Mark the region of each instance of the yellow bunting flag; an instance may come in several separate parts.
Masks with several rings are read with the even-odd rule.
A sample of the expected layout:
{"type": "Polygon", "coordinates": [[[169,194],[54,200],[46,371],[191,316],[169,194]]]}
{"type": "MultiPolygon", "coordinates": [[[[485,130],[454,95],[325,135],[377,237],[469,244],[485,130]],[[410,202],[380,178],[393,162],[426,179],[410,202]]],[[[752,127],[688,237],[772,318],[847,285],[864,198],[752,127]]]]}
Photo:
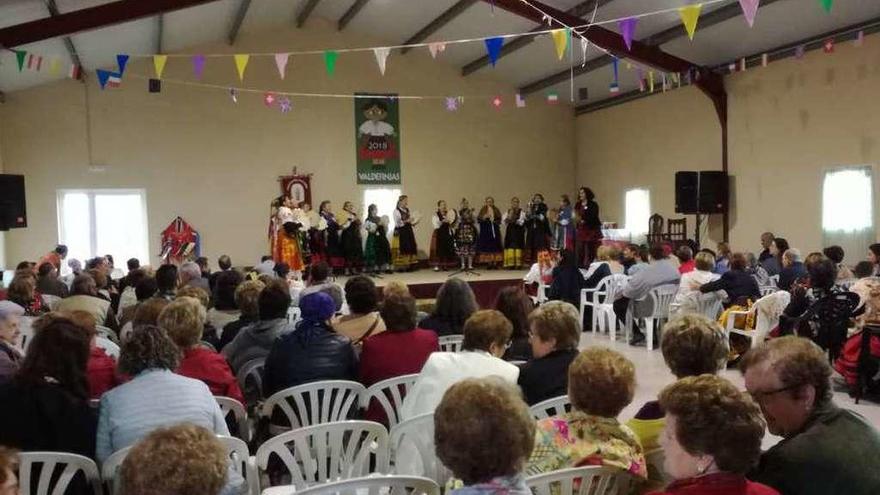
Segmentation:
{"type": "Polygon", "coordinates": [[[654,73],[653,71],[649,71],[648,77],[649,85],[649,90],[652,94],[654,91],[654,73]]]}
{"type": "Polygon", "coordinates": [[[154,55],[153,60],[156,78],[161,80],[167,60],[167,55],[154,55]]]}
{"type": "Polygon", "coordinates": [[[53,57],[50,63],[50,74],[54,76],[58,75],[60,72],[60,58],[58,57],[53,57]]]}
{"type": "Polygon", "coordinates": [[[235,54],[234,57],[235,63],[240,80],[243,81],[244,74],[249,60],[249,54],[235,54]]]}
{"type": "Polygon", "coordinates": [[[556,50],[557,55],[560,60],[562,59],[569,44],[570,37],[570,33],[568,29],[559,29],[551,32],[554,43],[556,50]]]}
{"type": "Polygon", "coordinates": [[[690,5],[679,8],[679,15],[688,35],[689,39],[693,40],[701,10],[703,4],[693,4],[695,5],[690,5]]]}

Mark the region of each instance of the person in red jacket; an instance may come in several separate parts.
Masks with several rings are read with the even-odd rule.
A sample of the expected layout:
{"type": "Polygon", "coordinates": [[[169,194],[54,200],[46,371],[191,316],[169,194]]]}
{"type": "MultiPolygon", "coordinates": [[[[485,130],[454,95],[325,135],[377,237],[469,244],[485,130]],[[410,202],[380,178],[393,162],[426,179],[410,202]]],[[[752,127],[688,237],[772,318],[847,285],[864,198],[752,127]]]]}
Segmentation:
{"type": "Polygon", "coordinates": [[[89,399],[100,399],[102,395],[123,382],[116,372],[116,360],[110,356],[101,348],[96,345],[96,319],[90,312],[76,310],[66,314],[75,325],[83,329],[90,338],[90,353],[87,365],[87,376],[90,392],[89,399]]]}
{"type": "MultiPolygon", "coordinates": [[[[380,313],[388,331],[371,336],[364,341],[361,354],[359,376],[362,383],[368,387],[380,381],[404,375],[419,373],[432,352],[439,351],[438,337],[435,332],[416,328],[416,309],[415,300],[410,294],[394,294],[385,298],[380,313]]],[[[366,414],[366,419],[388,424],[387,418],[376,400],[372,402],[366,414]]]]}
{"type": "Polygon", "coordinates": [[[165,329],[169,336],[181,350],[183,355],[176,373],[204,382],[215,396],[230,397],[245,405],[243,394],[235,377],[224,357],[211,349],[200,345],[206,319],[206,311],[197,299],[189,297],[178,297],[161,311],[157,322],[159,327],[165,329]]]}

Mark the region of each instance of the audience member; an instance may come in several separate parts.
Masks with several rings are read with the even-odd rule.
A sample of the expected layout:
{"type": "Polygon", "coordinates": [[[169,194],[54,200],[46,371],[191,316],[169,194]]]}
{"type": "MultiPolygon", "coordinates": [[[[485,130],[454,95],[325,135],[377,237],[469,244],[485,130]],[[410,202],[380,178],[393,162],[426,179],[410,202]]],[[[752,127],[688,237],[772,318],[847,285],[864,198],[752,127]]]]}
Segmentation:
{"type": "Polygon", "coordinates": [[[870,244],[869,248],[867,260],[873,265],[873,276],[880,276],[880,243],[870,244]]]}
{"type": "MultiPolygon", "coordinates": [[[[574,305],[579,305],[581,290],[587,287],[585,278],[578,265],[575,253],[569,250],[562,251],[559,263],[553,270],[552,275],[552,282],[547,292],[547,297],[552,300],[557,300],[567,302],[574,305]]],[[[607,268],[607,264],[599,264],[596,266],[602,266],[607,268]]]]}
{"type": "Polygon", "coordinates": [[[157,286],[155,278],[149,277],[145,271],[141,269],[137,269],[127,275],[128,281],[131,285],[125,288],[120,297],[120,304],[119,321],[120,327],[123,327],[132,320],[137,309],[142,302],[154,296],[157,291],[157,286]]]}
{"type": "Polygon", "coordinates": [[[786,239],[780,237],[776,237],[771,242],[769,248],[770,257],[765,258],[762,262],[762,265],[770,276],[779,275],[783,268],[783,256],[785,252],[789,250],[790,246],[786,239]]]}
{"type": "Polygon", "coordinates": [[[243,282],[236,287],[234,293],[234,301],[236,306],[239,310],[239,315],[238,319],[227,324],[223,327],[219,345],[221,350],[237,336],[241,329],[259,321],[259,307],[258,303],[260,292],[265,288],[265,284],[256,280],[249,280],[243,282]]]}
{"type": "Polygon", "coordinates": [[[144,326],[153,326],[157,325],[159,315],[164,308],[172,301],[158,297],[152,297],[139,304],[133,318],[120,333],[120,340],[125,341],[134,329],[144,326]]]}
{"type": "Polygon", "coordinates": [[[58,270],[52,263],[44,263],[39,265],[36,289],[39,293],[63,298],[68,296],[69,292],[68,286],[58,279],[58,270]]]}
{"type": "Polygon", "coordinates": [[[744,476],[757,464],[761,451],[761,444],[765,427],[758,408],[750,398],[725,379],[710,374],[685,378],[665,388],[660,394],[660,403],[666,412],[666,426],[661,442],[664,452],[664,470],[675,480],[662,492],[654,492],[654,495],[780,495],[777,491],[765,485],[747,480],[744,476]]]}
{"type": "Polygon", "coordinates": [[[624,273],[629,275],[629,270],[632,266],[636,265],[639,259],[639,246],[635,244],[629,244],[623,248],[621,256],[621,264],[624,268],[624,273]]]}
{"type": "Polygon", "coordinates": [[[438,406],[434,418],[434,442],[437,456],[465,486],[461,489],[448,491],[449,495],[474,495],[485,494],[530,495],[531,491],[526,484],[522,472],[534,446],[535,423],[516,388],[496,377],[466,379],[451,386],[438,406]]]}
{"type": "Polygon", "coordinates": [[[767,260],[774,256],[771,251],[771,246],[775,238],[774,233],[766,232],[761,235],[760,241],[762,249],[760,253],[759,252],[758,262],[762,264],[767,260]]]}
{"type": "MultiPolygon", "coordinates": [[[[334,302],[336,313],[341,310],[343,302],[343,292],[339,285],[329,279],[332,271],[326,262],[322,261],[311,266],[309,270],[309,278],[307,287],[302,290],[299,295],[299,300],[309,294],[316,292],[324,292],[331,296],[334,302]]],[[[298,305],[298,300],[293,302],[295,306],[298,305]]]]}
{"type": "Polygon", "coordinates": [[[210,274],[209,279],[209,284],[213,293],[216,287],[217,278],[223,274],[227,272],[232,271],[232,262],[229,256],[224,254],[219,257],[217,261],[219,270],[210,274]]]}
{"type": "Polygon", "coordinates": [[[332,324],[333,330],[337,333],[346,337],[351,341],[353,345],[359,348],[365,340],[386,330],[386,326],[378,311],[378,295],[376,287],[372,279],[361,274],[348,279],[345,285],[345,299],[348,305],[350,314],[335,318],[332,324]]]}
{"type": "Polygon", "coordinates": [[[0,446],[0,495],[19,495],[19,488],[18,479],[16,475],[18,468],[17,451],[0,446]]]}
{"type": "Polygon", "coordinates": [[[244,281],[244,277],[239,271],[229,270],[228,271],[216,272],[212,275],[220,274],[213,278],[212,293],[213,306],[207,311],[207,320],[219,333],[228,324],[239,319],[240,315],[240,311],[235,302],[235,292],[238,286],[244,281]]]}
{"type": "Polygon", "coordinates": [[[807,271],[799,249],[791,248],[784,252],[782,260],[783,267],[779,275],[778,287],[782,290],[790,290],[793,284],[797,282],[801,279],[807,276],[807,271]]]}
{"type": "Polygon", "coordinates": [[[7,294],[7,300],[17,304],[23,308],[26,316],[38,316],[49,311],[49,308],[44,306],[41,298],[39,294],[36,290],[36,277],[29,270],[26,272],[17,270],[16,273],[8,287],[7,294]]]}
{"type": "Polygon", "coordinates": [[[855,277],[851,269],[844,263],[845,253],[842,247],[837,245],[833,245],[825,248],[822,253],[836,265],[838,270],[838,281],[846,281],[854,279],[855,277]]]}
{"type": "Polygon", "coordinates": [[[181,288],[189,286],[196,287],[209,292],[210,290],[208,280],[202,277],[202,272],[201,267],[196,263],[191,261],[180,264],[179,273],[180,282],[179,285],[181,288]]]}
{"type": "Polygon", "coordinates": [[[730,269],[730,258],[732,254],[731,250],[727,242],[719,242],[717,245],[716,265],[714,271],[716,274],[722,275],[730,269]]]}
{"type": "Polygon", "coordinates": [[[453,277],[446,280],[438,291],[434,311],[419,324],[420,328],[432,330],[440,336],[459,335],[463,333],[463,326],[473,313],[479,309],[473,291],[468,283],[458,277],[453,277]]]}
{"type": "Polygon", "coordinates": [[[60,273],[62,261],[67,257],[68,251],[68,246],[60,244],[56,246],[56,248],[39,259],[36,265],[38,269],[42,265],[47,263],[55,267],[56,271],[60,273]]]}
{"type": "Polygon", "coordinates": [[[626,274],[631,277],[633,276],[641,270],[648,267],[651,261],[650,248],[646,245],[642,245],[637,247],[635,263],[627,269],[626,274]]]}
{"type": "Polygon", "coordinates": [[[9,301],[0,301],[0,384],[9,381],[18,370],[23,359],[23,355],[18,348],[21,336],[20,327],[20,319],[24,314],[24,310],[21,306],[9,301]]]}
{"type": "Polygon", "coordinates": [[[512,332],[512,324],[497,310],[481,310],[476,312],[465,322],[462,352],[436,352],[430,355],[413,386],[406,396],[400,411],[401,419],[406,420],[419,415],[433,412],[448,388],[453,384],[465,378],[476,378],[497,375],[512,384],[516,384],[520,368],[501,359],[512,332]]]}
{"type": "Polygon", "coordinates": [[[880,432],[861,416],[849,410],[841,409],[833,402],[830,379],[832,371],[825,353],[808,339],[792,336],[769,340],[746,354],[740,366],[745,378],[746,389],[761,408],[770,433],[784,438],[764,453],[757,468],[749,475],[749,479],[766,484],[785,494],[814,495],[836,493],[863,495],[880,493],[880,471],[876,469],[880,451],[880,432]]]}
{"type": "Polygon", "coordinates": [[[113,388],[121,383],[116,373],[116,360],[110,356],[100,347],[96,345],[97,331],[94,317],[90,313],[77,310],[65,315],[77,326],[84,331],[90,343],[90,353],[87,365],[87,377],[89,385],[89,399],[99,399],[107,391],[113,388]]]}
{"type": "Polygon", "coordinates": [[[157,292],[156,296],[168,300],[173,300],[176,296],[179,281],[177,265],[167,264],[159,267],[155,274],[155,278],[157,283],[157,292]]]}
{"type": "Polygon", "coordinates": [[[118,330],[118,326],[117,321],[109,300],[99,296],[97,290],[96,282],[92,275],[88,274],[84,274],[76,277],[73,284],[71,296],[61,300],[55,309],[61,312],[84,311],[90,313],[95,319],[97,325],[104,326],[114,330],[118,330]]]}
{"type": "Polygon", "coordinates": [[[563,415],[540,420],[537,424],[536,444],[531,456],[526,472],[530,476],[566,468],[590,465],[601,465],[621,469],[637,478],[647,478],[647,469],[643,449],[630,429],[618,422],[617,416],[632,401],[635,388],[635,369],[633,363],[615,351],[600,347],[592,347],[580,353],[569,368],[568,394],[573,410],[563,415]]]}
{"type": "MultiPolygon", "coordinates": [[[[207,291],[201,288],[190,285],[179,289],[177,293],[177,298],[186,297],[192,298],[198,301],[207,314],[210,303],[210,297],[207,291]]],[[[203,330],[201,340],[216,350],[219,348],[220,331],[205,317],[203,330]]]]}
{"type": "Polygon", "coordinates": [[[693,260],[693,267],[690,271],[684,272],[681,278],[678,291],[670,305],[669,309],[672,316],[682,313],[689,313],[697,311],[699,300],[701,293],[699,289],[702,285],[718,280],[720,276],[713,272],[715,265],[715,260],[713,256],[706,252],[699,252],[693,260]]]}
{"type": "Polygon", "coordinates": [[[867,278],[875,276],[875,265],[868,261],[862,261],[857,263],[853,269],[853,273],[856,279],[861,279],[867,278]]]}
{"type": "Polygon", "coordinates": [[[722,275],[720,279],[697,286],[694,282],[691,287],[696,288],[703,294],[720,291],[724,291],[727,296],[727,301],[729,305],[742,303],[746,300],[756,301],[762,296],[756,280],[746,271],[747,262],[745,256],[741,253],[734,253],[730,259],[729,270],[722,275]]]}
{"type": "Polygon", "coordinates": [[[686,245],[681,245],[676,252],[676,256],[680,262],[678,269],[680,274],[684,275],[695,270],[696,263],[694,257],[693,249],[686,245]]]}
{"type": "Polygon", "coordinates": [[[508,347],[504,354],[503,359],[507,361],[527,361],[533,358],[531,346],[529,342],[529,326],[528,319],[530,314],[534,309],[534,305],[531,300],[525,293],[521,287],[515,286],[507,286],[498,291],[495,302],[495,309],[501,312],[512,324],[512,336],[508,347]]]}
{"type": "Polygon", "coordinates": [[[528,317],[528,336],[534,358],[521,366],[518,383],[522,389],[524,398],[530,406],[549,399],[565,395],[568,389],[568,372],[570,364],[578,355],[577,348],[580,340],[581,328],[579,312],[573,305],[560,301],[550,301],[538,307],[528,317]]]}
{"type": "MultiPolygon", "coordinates": [[[[647,296],[652,289],[664,285],[679,285],[680,275],[676,267],[670,263],[662,245],[657,244],[650,248],[651,263],[646,267],[639,270],[627,280],[613,304],[615,315],[621,321],[625,321],[628,308],[632,305],[631,310],[635,319],[651,314],[653,310],[653,303],[647,296]]],[[[635,345],[645,341],[645,336],[638,327],[634,325],[633,332],[633,337],[630,344],[635,345]]]]}
{"type": "Polygon", "coordinates": [[[619,255],[616,248],[612,246],[606,246],[602,245],[597,250],[597,261],[592,262],[583,276],[585,279],[584,286],[588,288],[593,288],[597,286],[601,280],[613,274],[623,274],[624,270],[623,265],[618,262],[619,255]]]}
{"type": "Polygon", "coordinates": [[[229,344],[223,347],[222,353],[236,373],[246,362],[256,359],[266,359],[275,341],[281,336],[292,331],[293,327],[288,321],[287,314],[290,304],[290,296],[285,284],[276,282],[265,287],[260,293],[258,300],[259,321],[242,329],[229,344]]]}
{"type": "Polygon", "coordinates": [[[752,252],[746,252],[745,255],[747,263],[746,272],[754,278],[760,287],[764,287],[772,285],[770,281],[770,276],[752,252]]]}

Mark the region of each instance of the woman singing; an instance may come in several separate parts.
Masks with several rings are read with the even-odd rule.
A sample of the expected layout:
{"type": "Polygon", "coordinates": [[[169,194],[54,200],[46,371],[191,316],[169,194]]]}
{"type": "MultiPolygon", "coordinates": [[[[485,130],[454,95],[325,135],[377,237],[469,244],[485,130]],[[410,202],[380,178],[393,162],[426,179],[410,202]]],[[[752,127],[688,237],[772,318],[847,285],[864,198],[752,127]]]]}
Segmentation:
{"type": "Polygon", "coordinates": [[[503,260],[503,251],[500,225],[501,225],[502,216],[500,211],[494,204],[494,198],[487,197],[484,205],[481,209],[478,216],[479,228],[479,234],[477,246],[477,253],[478,262],[488,265],[490,269],[499,267],[503,260]]]}
{"type": "Polygon", "coordinates": [[[518,197],[511,198],[511,206],[504,216],[502,220],[506,228],[505,232],[504,253],[504,268],[515,269],[521,269],[523,264],[522,254],[525,243],[525,212],[520,206],[520,201],[518,197]]]}
{"type": "Polygon", "coordinates": [[[578,201],[575,206],[575,214],[577,218],[576,236],[577,261],[582,268],[588,266],[595,258],[597,249],[603,237],[601,229],[602,224],[599,215],[599,205],[595,200],[595,196],[592,190],[586,187],[581,187],[578,192],[578,201]]]}
{"type": "Polygon", "coordinates": [[[545,202],[544,197],[540,194],[535,194],[529,204],[528,210],[526,214],[526,247],[524,257],[526,262],[536,262],[540,252],[548,249],[549,245],[549,238],[551,234],[548,216],[548,208],[545,202]]]}
{"type": "Polygon", "coordinates": [[[432,222],[434,229],[432,237],[430,253],[430,259],[435,271],[445,270],[456,265],[456,257],[454,239],[454,224],[456,223],[458,215],[454,209],[450,210],[444,200],[440,200],[437,204],[437,210],[432,218],[432,222]]]}
{"type": "Polygon", "coordinates": [[[327,225],[323,237],[325,250],[327,261],[336,274],[345,267],[345,259],[340,236],[340,232],[341,228],[335,215],[332,211],[332,204],[328,199],[320,203],[319,212],[322,219],[324,219],[327,225]]]}
{"type": "Polygon", "coordinates": [[[343,206],[344,214],[344,221],[341,227],[341,243],[345,261],[345,274],[354,274],[362,269],[363,261],[363,247],[361,233],[361,222],[356,211],[354,206],[350,201],[346,201],[343,206]]]}
{"type": "Polygon", "coordinates": [[[273,259],[277,263],[283,262],[288,264],[291,270],[298,272],[302,271],[304,267],[303,253],[299,234],[301,229],[308,229],[308,221],[290,197],[283,196],[276,199],[272,206],[278,206],[274,219],[273,259]]]}
{"type": "Polygon", "coordinates": [[[371,204],[368,208],[368,213],[364,223],[367,234],[366,246],[364,253],[365,265],[369,272],[379,272],[384,270],[387,273],[392,273],[390,268],[391,260],[391,250],[387,235],[387,217],[379,218],[376,204],[371,204]]]}
{"type": "Polygon", "coordinates": [[[417,251],[417,246],[414,233],[414,227],[418,222],[418,218],[414,218],[408,206],[408,196],[401,194],[393,214],[395,225],[394,235],[392,243],[392,251],[395,268],[399,271],[411,271],[418,262],[417,251]]]}

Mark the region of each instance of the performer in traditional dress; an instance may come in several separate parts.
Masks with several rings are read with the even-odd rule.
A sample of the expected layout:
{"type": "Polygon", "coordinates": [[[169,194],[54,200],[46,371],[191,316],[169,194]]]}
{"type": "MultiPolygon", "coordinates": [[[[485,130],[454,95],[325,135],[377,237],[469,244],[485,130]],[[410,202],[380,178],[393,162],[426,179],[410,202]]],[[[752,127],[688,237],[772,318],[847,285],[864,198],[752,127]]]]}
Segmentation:
{"type": "Polygon", "coordinates": [[[573,212],[569,196],[567,194],[563,194],[560,199],[560,203],[556,220],[554,223],[554,234],[553,249],[557,251],[569,250],[574,251],[575,237],[573,218],[573,212]]]}
{"type": "Polygon", "coordinates": [[[463,213],[467,210],[471,210],[471,213],[473,213],[469,205],[469,201],[465,198],[462,198],[459,205],[458,214],[459,220],[463,215],[463,213]]]}
{"type": "Polygon", "coordinates": [[[367,235],[366,246],[364,252],[364,259],[366,268],[368,272],[379,272],[384,270],[387,273],[392,273],[391,266],[391,248],[387,237],[388,221],[387,217],[379,218],[377,205],[371,203],[368,208],[368,212],[364,224],[367,235]]]}
{"type": "Polygon", "coordinates": [[[486,197],[484,206],[481,209],[478,216],[479,228],[479,234],[477,246],[478,256],[477,255],[478,263],[486,264],[488,268],[493,269],[501,265],[503,260],[503,249],[500,225],[501,225],[502,216],[500,211],[494,204],[494,198],[486,197]]]}
{"type": "Polygon", "coordinates": [[[578,192],[578,201],[575,206],[575,215],[577,220],[576,235],[577,262],[583,267],[588,267],[595,257],[597,249],[603,237],[601,229],[602,224],[599,215],[599,205],[595,200],[595,196],[592,190],[586,187],[581,187],[578,192]]]}
{"type": "Polygon", "coordinates": [[[529,204],[526,216],[526,246],[524,254],[524,262],[532,263],[536,261],[540,252],[548,249],[550,242],[549,238],[551,234],[548,216],[548,209],[542,194],[535,194],[529,204]]]}
{"type": "Polygon", "coordinates": [[[503,216],[502,221],[506,228],[504,239],[504,268],[521,269],[523,264],[522,256],[525,243],[525,212],[520,206],[520,201],[518,197],[511,198],[511,206],[503,216]]]}
{"type": "Polygon", "coordinates": [[[327,222],[327,227],[324,231],[324,242],[327,261],[330,267],[336,272],[342,271],[345,266],[345,259],[340,236],[341,227],[335,215],[332,211],[332,204],[329,200],[325,200],[320,204],[319,211],[320,215],[327,222]]]}
{"type": "Polygon", "coordinates": [[[460,210],[460,220],[457,228],[455,232],[455,245],[456,253],[460,260],[460,270],[473,269],[473,261],[476,251],[475,246],[477,241],[478,233],[472,210],[466,207],[460,210]]]}
{"type": "Polygon", "coordinates": [[[302,213],[291,198],[282,196],[276,199],[277,209],[275,216],[275,230],[273,242],[273,260],[277,263],[286,263],[293,272],[301,272],[305,267],[300,242],[299,233],[303,228],[308,229],[308,225],[303,225],[303,221],[307,222],[302,213]],[[298,210],[299,215],[294,213],[294,209],[298,210]]]}
{"type": "Polygon", "coordinates": [[[309,229],[305,232],[306,238],[306,243],[309,248],[309,253],[308,264],[313,265],[322,261],[328,262],[326,254],[326,245],[324,241],[324,232],[327,227],[327,222],[318,212],[312,209],[308,203],[304,203],[303,210],[309,222],[309,229]]]}
{"type": "Polygon", "coordinates": [[[346,201],[343,206],[343,222],[341,226],[341,243],[345,260],[345,275],[359,273],[363,266],[363,243],[361,233],[361,222],[354,206],[350,201],[346,201]]]}
{"type": "Polygon", "coordinates": [[[430,261],[433,266],[435,271],[445,270],[456,265],[456,257],[454,239],[454,226],[458,218],[458,215],[455,210],[449,210],[445,201],[440,199],[437,204],[437,209],[432,218],[432,222],[434,229],[432,236],[430,252],[430,261]]]}
{"type": "Polygon", "coordinates": [[[398,271],[410,271],[418,264],[417,250],[417,246],[414,233],[414,227],[420,219],[412,213],[408,207],[408,196],[400,195],[397,205],[393,214],[395,225],[394,235],[392,241],[392,250],[394,266],[398,271]]]}

